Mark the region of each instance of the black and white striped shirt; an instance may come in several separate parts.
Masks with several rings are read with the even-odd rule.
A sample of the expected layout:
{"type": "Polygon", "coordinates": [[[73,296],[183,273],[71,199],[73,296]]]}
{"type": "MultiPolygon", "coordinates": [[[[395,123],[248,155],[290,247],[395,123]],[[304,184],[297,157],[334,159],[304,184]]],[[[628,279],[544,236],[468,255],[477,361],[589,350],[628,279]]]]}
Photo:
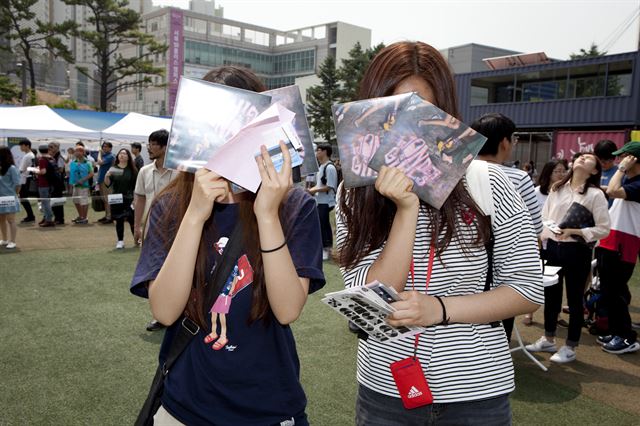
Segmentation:
{"type": "Polygon", "coordinates": [[[534,186],[531,178],[525,171],[512,167],[500,165],[501,169],[511,181],[527,207],[532,220],[535,232],[539,235],[543,229],[541,214],[541,208],[536,195],[534,186]]]}
{"type": "MultiPolygon", "coordinates": [[[[484,399],[506,394],[514,390],[514,377],[512,361],[503,328],[484,324],[468,324],[457,323],[446,326],[431,326],[421,336],[417,353],[436,403],[446,403],[484,399]]],[[[494,207],[493,230],[495,239],[494,252],[494,286],[507,285],[526,299],[541,305],[544,299],[541,272],[535,234],[527,209],[511,183],[497,165],[488,164],[494,207]]],[[[453,240],[443,254],[441,261],[435,257],[428,295],[455,296],[475,294],[483,291],[488,267],[485,246],[469,247],[468,252],[462,252],[460,242],[453,240]]],[[[357,378],[359,383],[372,390],[388,396],[399,397],[388,365],[413,355],[414,339],[409,337],[389,343],[379,343],[372,339],[359,341],[357,360],[357,378]]],[[[415,267],[415,289],[424,293],[431,236],[428,231],[428,217],[422,207],[418,217],[413,255],[415,267]]],[[[367,255],[352,269],[342,271],[346,287],[365,285],[368,271],[382,250],[378,248],[367,255]]],[[[345,241],[347,229],[338,209],[337,214],[337,243],[339,248],[345,241]]],[[[459,217],[460,229],[468,229],[459,217]]],[[[406,289],[411,289],[411,282],[408,276],[406,289]]]]}

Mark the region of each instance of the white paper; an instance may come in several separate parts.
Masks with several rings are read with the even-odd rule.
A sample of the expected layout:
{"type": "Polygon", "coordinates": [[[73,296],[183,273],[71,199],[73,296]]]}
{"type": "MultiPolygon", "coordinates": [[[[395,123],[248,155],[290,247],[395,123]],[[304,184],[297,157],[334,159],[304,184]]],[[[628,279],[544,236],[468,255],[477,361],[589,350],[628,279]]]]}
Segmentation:
{"type": "MultiPolygon", "coordinates": [[[[255,155],[260,149],[260,145],[271,145],[274,141],[265,139],[262,135],[275,129],[290,126],[295,114],[278,104],[274,104],[246,126],[242,128],[239,132],[216,151],[205,167],[210,170],[214,171],[235,184],[252,192],[256,192],[261,182],[261,178],[255,160],[255,155]]],[[[301,145],[296,135],[297,144],[301,145]]]]}
{"type": "Polygon", "coordinates": [[[16,204],[17,200],[15,196],[3,196],[1,197],[0,198],[0,207],[14,207],[16,204]]]}
{"type": "Polygon", "coordinates": [[[122,204],[123,202],[123,194],[108,194],[108,204],[112,205],[115,204],[122,204]]]}

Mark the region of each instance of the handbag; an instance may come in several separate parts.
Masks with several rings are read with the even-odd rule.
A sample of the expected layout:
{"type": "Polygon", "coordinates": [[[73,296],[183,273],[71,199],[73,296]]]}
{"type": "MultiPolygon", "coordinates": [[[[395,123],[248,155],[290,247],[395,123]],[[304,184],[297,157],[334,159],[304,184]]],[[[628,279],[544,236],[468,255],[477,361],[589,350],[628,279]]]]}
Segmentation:
{"type": "Polygon", "coordinates": [[[92,191],[91,194],[91,205],[93,210],[97,212],[100,212],[105,211],[105,206],[104,201],[99,191],[92,191]]]}
{"type": "MultiPolygon", "coordinates": [[[[595,226],[595,221],[592,212],[578,202],[573,202],[558,225],[559,228],[564,229],[568,228],[581,229],[595,226]]],[[[574,235],[572,237],[582,243],[586,243],[584,239],[580,236],[574,235]]]]}
{"type": "MultiPolygon", "coordinates": [[[[153,417],[161,405],[161,399],[163,392],[165,379],[171,368],[180,355],[190,343],[200,330],[199,326],[184,315],[176,321],[180,323],[178,330],[171,343],[168,351],[168,355],[164,364],[158,366],[145,401],[135,422],[135,426],[150,426],[154,424],[153,417]]],[[[238,222],[223,252],[219,265],[215,267],[208,283],[209,291],[204,305],[206,309],[211,306],[233,269],[242,249],[243,244],[242,225],[238,222]]]]}

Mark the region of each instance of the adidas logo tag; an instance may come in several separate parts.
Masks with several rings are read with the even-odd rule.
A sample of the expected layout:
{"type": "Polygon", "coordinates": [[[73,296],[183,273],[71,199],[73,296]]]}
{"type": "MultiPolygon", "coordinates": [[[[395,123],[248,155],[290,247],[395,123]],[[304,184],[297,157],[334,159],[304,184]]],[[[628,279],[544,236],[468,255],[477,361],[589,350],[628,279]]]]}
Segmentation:
{"type": "Polygon", "coordinates": [[[409,399],[418,397],[422,395],[422,392],[418,390],[415,386],[412,386],[409,391],[408,396],[409,399]]]}

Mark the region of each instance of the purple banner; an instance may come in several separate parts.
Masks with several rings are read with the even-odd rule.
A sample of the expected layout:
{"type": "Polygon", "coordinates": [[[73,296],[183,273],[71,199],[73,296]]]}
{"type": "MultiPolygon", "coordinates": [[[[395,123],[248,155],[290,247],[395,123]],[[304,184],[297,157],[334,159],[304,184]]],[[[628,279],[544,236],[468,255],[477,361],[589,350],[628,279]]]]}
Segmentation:
{"type": "Polygon", "coordinates": [[[183,71],[184,55],[183,15],[182,10],[176,9],[171,9],[170,18],[169,47],[168,81],[169,85],[169,96],[167,108],[169,114],[173,114],[180,77],[183,71]]]}

